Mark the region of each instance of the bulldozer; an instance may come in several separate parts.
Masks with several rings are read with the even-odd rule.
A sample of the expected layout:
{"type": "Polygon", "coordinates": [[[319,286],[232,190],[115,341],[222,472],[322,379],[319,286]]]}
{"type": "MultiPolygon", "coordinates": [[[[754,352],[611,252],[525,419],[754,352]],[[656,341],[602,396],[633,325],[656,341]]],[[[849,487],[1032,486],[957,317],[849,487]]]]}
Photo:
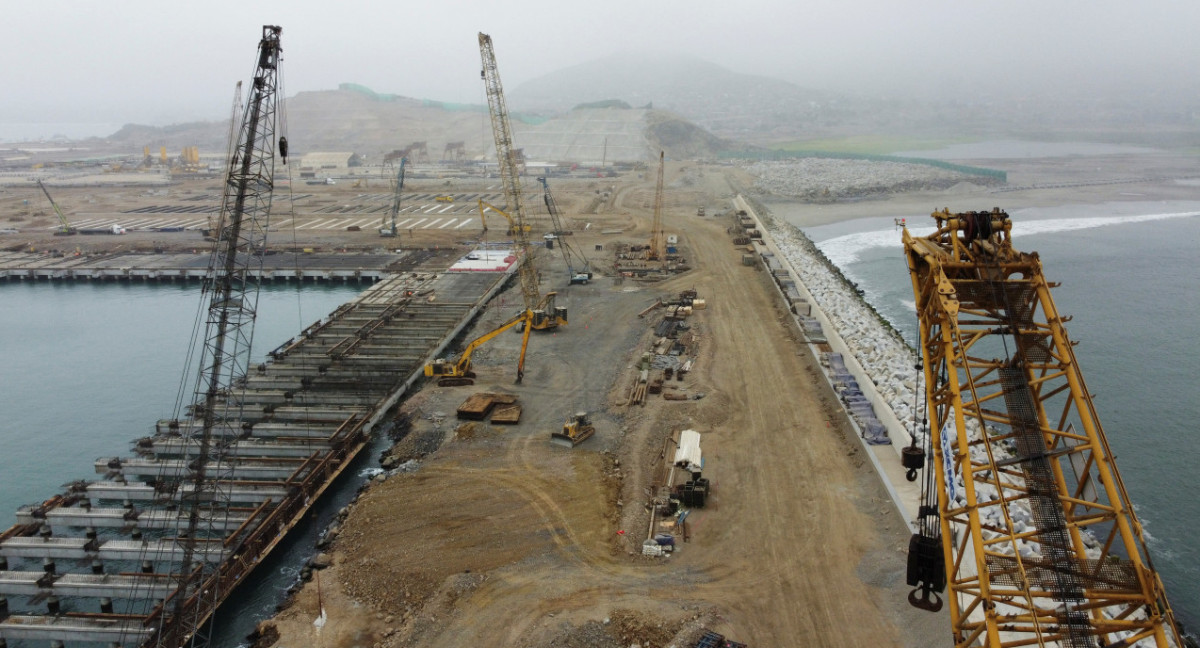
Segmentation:
{"type": "Polygon", "coordinates": [[[587,412],[577,412],[563,424],[561,432],[551,433],[551,442],[565,447],[572,448],[589,438],[595,433],[595,427],[590,420],[587,412]]]}

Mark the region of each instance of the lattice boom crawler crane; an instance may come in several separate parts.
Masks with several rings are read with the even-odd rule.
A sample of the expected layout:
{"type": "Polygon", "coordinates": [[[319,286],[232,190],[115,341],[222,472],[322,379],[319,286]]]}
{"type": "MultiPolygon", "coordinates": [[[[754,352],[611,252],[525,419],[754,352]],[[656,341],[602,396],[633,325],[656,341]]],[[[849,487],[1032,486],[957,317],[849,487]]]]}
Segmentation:
{"type": "MultiPolygon", "coordinates": [[[[527,346],[529,331],[534,330],[551,330],[567,325],[567,308],[556,305],[556,292],[540,293],[532,248],[529,244],[524,205],[522,199],[518,168],[520,164],[519,153],[513,146],[511,127],[491,37],[480,32],[478,38],[482,63],[481,77],[485,85],[501,178],[504,190],[507,213],[512,216],[519,255],[519,275],[526,314],[522,325],[524,334],[523,347],[527,346]]],[[[523,368],[518,368],[517,383],[523,379],[523,368]]]]}
{"type": "Polygon", "coordinates": [[[997,209],[990,212],[933,213],[938,231],[921,239],[904,230],[903,239],[917,307],[929,419],[924,499],[909,561],[909,584],[919,587],[909,599],[928,607],[946,585],[955,646],[1060,646],[1074,648],[1135,645],[1183,646],[1160,579],[1151,564],[1142,529],[1123,484],[1066,331],[1036,253],[1021,253],[1012,247],[1009,215],[997,209]]]}

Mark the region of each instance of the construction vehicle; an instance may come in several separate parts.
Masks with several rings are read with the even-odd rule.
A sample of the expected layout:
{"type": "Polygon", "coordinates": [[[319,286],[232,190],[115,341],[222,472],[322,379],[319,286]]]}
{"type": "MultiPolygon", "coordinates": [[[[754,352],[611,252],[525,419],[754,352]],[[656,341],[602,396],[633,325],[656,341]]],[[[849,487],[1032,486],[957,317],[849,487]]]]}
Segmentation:
{"type": "Polygon", "coordinates": [[[562,430],[551,434],[551,443],[570,448],[580,444],[595,434],[595,427],[590,420],[587,412],[577,412],[564,423],[562,430]]]}
{"type": "Polygon", "coordinates": [[[658,168],[651,236],[646,256],[646,260],[665,262],[665,239],[662,228],[662,209],[664,182],[664,173],[665,159],[664,152],[660,150],[660,163],[658,168]]]}
{"type": "Polygon", "coordinates": [[[51,196],[40,179],[36,182],[49,201],[53,209],[56,214],[60,224],[59,228],[54,233],[55,236],[75,235],[79,232],[75,227],[71,225],[66,217],[60,208],[51,196]]]}
{"type": "Polygon", "coordinates": [[[397,234],[397,217],[401,207],[402,193],[404,185],[406,164],[407,158],[401,157],[392,204],[388,214],[382,222],[379,231],[380,237],[395,237],[397,234]]]}
{"type": "Polygon", "coordinates": [[[436,202],[454,202],[453,196],[447,195],[440,195],[434,198],[436,202]]]}
{"type": "Polygon", "coordinates": [[[558,245],[563,257],[568,273],[569,284],[587,284],[593,277],[588,260],[581,250],[575,250],[566,239],[566,231],[562,226],[560,214],[549,188],[546,177],[539,177],[538,181],[543,185],[543,199],[552,220],[553,228],[553,233],[557,238],[558,245]],[[578,263],[574,262],[578,256],[578,263]]]}
{"type": "Polygon", "coordinates": [[[917,308],[928,423],[902,455],[910,481],[925,470],[916,532],[910,540],[907,583],[915,588],[908,598],[917,607],[940,610],[945,589],[955,646],[1184,646],[1160,577],[1153,568],[1142,527],[1120,475],[1064,325],[1069,319],[1057,311],[1038,256],[1013,249],[1009,215],[997,208],[989,212],[935,212],[936,232],[918,239],[905,226],[902,236],[917,308]]]}
{"type": "MultiPolygon", "coordinates": [[[[491,37],[480,32],[478,36],[482,62],[481,76],[484,81],[504,194],[506,203],[512,211],[516,231],[515,236],[518,248],[518,270],[525,309],[522,331],[526,337],[521,348],[525,350],[530,330],[553,330],[567,324],[567,308],[556,306],[556,292],[540,295],[538,275],[532,249],[529,243],[519,178],[519,163],[524,159],[513,146],[510,123],[491,37]]],[[[519,366],[517,381],[523,379],[523,371],[519,366]]],[[[524,356],[523,351],[520,361],[523,368],[524,356]]]]}
{"type": "MultiPolygon", "coordinates": [[[[525,319],[525,313],[519,313],[498,327],[471,341],[460,355],[457,361],[451,362],[445,359],[438,359],[424,367],[424,375],[428,377],[438,377],[438,386],[457,386],[474,384],[475,374],[471,369],[471,357],[474,351],[484,344],[506,331],[524,323],[525,319]]],[[[527,334],[523,339],[518,368],[518,375],[523,375],[524,358],[528,339],[527,334]]]]}
{"type": "MultiPolygon", "coordinates": [[[[516,235],[517,231],[517,226],[512,216],[507,212],[491,204],[479,199],[478,201],[480,217],[482,226],[482,230],[485,234],[488,230],[486,223],[485,214],[488,209],[503,216],[509,224],[506,234],[510,236],[516,235]]],[[[530,231],[532,226],[524,225],[523,228],[527,235],[530,231]]]]}

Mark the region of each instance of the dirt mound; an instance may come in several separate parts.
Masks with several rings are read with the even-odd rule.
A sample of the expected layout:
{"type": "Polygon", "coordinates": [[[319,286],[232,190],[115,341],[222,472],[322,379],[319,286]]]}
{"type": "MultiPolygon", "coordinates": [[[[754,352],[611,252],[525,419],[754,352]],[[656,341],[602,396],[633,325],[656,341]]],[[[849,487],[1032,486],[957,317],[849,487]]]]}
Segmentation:
{"type": "Polygon", "coordinates": [[[671,113],[660,111],[650,111],[646,118],[647,136],[652,145],[662,150],[673,159],[715,158],[720,151],[732,149],[733,145],[730,141],[715,136],[693,123],[671,113]]]}

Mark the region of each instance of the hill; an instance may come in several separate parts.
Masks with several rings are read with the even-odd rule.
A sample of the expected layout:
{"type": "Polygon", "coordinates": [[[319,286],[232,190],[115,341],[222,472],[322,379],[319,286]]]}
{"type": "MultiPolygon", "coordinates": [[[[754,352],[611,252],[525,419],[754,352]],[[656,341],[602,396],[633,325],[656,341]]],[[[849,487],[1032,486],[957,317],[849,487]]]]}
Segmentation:
{"type": "Polygon", "coordinates": [[[845,101],[774,78],[738,73],[695,57],[664,53],[616,55],[555,71],[514,87],[509,93],[509,102],[515,109],[564,111],[575,105],[606,100],[621,100],[631,105],[666,109],[719,136],[741,139],[789,138],[827,130],[830,124],[847,115],[845,101]]]}
{"type": "MultiPolygon", "coordinates": [[[[286,102],[287,129],[293,156],[315,151],[353,151],[371,160],[416,142],[425,142],[430,160],[440,160],[449,142],[463,142],[467,159],[494,160],[494,150],[491,126],[485,106],[446,103],[378,93],[354,84],[344,84],[337,90],[300,92],[286,102]]],[[[676,115],[661,111],[623,107],[619,102],[602,102],[553,117],[513,114],[514,140],[530,160],[595,164],[602,162],[635,162],[656,159],[660,147],[671,157],[710,157],[730,145],[676,115]]],[[[195,144],[206,151],[222,150],[229,124],[217,122],[201,122],[163,127],[127,125],[108,139],[110,143],[126,150],[150,146],[153,151],[163,145],[170,151],[195,144]]]]}

